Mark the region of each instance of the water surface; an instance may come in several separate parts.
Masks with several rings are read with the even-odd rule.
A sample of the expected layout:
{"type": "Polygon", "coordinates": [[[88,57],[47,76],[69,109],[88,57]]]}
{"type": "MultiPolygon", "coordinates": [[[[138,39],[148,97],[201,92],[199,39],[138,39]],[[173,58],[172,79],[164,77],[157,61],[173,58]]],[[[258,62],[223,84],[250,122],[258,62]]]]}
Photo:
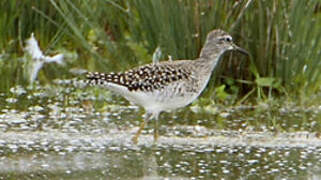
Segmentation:
{"type": "Polygon", "coordinates": [[[156,144],[153,140],[153,122],[149,123],[136,145],[131,142],[131,138],[137,130],[143,115],[143,110],[119,97],[108,92],[95,89],[86,89],[68,85],[73,81],[58,81],[54,87],[44,87],[38,86],[28,89],[19,86],[11,89],[9,93],[0,94],[1,113],[0,118],[0,179],[107,179],[153,179],[320,179],[321,147],[320,131],[321,109],[321,104],[314,104],[302,106],[294,103],[269,103],[256,105],[226,106],[215,104],[201,106],[197,103],[170,113],[163,113],[160,118],[160,138],[156,144]]]}

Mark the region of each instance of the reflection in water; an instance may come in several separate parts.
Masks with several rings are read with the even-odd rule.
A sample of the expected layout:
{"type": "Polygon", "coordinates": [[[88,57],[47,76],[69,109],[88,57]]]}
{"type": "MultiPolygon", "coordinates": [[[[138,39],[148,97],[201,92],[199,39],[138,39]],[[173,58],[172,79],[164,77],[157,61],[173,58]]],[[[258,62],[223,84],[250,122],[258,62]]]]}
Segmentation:
{"type": "Polygon", "coordinates": [[[311,149],[296,148],[294,149],[287,148],[277,149],[257,147],[216,147],[210,151],[198,151],[162,148],[142,148],[136,151],[119,149],[121,151],[91,152],[46,152],[18,153],[14,155],[1,158],[0,165],[0,176],[3,179],[24,177],[29,178],[37,177],[40,178],[53,178],[57,177],[66,179],[85,178],[89,179],[96,178],[127,179],[162,179],[166,178],[175,179],[211,179],[215,178],[236,179],[240,178],[249,179],[257,178],[262,179],[272,179],[292,178],[317,179],[321,178],[320,164],[321,148],[311,149]]]}

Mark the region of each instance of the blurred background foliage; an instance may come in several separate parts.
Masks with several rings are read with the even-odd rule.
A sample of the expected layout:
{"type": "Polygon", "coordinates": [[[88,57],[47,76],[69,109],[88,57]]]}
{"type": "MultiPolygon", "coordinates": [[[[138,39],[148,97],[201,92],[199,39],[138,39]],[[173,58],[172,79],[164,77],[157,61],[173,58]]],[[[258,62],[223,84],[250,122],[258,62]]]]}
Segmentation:
{"type": "Polygon", "coordinates": [[[162,52],[161,60],[167,60],[169,55],[174,59],[193,59],[197,58],[208,32],[213,29],[219,28],[231,33],[236,43],[251,52],[251,58],[242,57],[234,53],[225,56],[223,62],[216,71],[202,99],[206,101],[215,99],[219,101],[242,102],[252,97],[259,99],[264,99],[274,96],[284,95],[293,97],[310,95],[320,90],[321,84],[321,38],[321,17],[320,0],[290,0],[286,1],[278,0],[239,0],[235,1],[213,0],[75,0],[51,0],[47,1],[37,0],[2,0],[0,4],[0,66],[0,92],[7,92],[13,85],[27,85],[23,72],[25,58],[23,50],[25,40],[34,32],[36,38],[39,42],[40,47],[46,55],[53,55],[57,53],[65,53],[66,66],[46,65],[39,73],[38,80],[43,84],[51,83],[53,79],[65,79],[74,77],[70,69],[78,68],[102,72],[121,71],[147,63],[151,63],[153,53],[158,46],[162,52]]]}

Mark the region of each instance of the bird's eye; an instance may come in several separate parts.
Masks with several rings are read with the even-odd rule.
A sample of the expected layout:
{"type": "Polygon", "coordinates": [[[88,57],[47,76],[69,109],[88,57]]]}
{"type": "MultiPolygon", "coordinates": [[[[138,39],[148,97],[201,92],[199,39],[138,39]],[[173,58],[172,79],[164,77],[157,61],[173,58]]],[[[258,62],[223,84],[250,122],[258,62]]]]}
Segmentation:
{"type": "Polygon", "coordinates": [[[232,42],[232,37],[228,36],[226,36],[225,39],[225,41],[230,42],[232,42]]]}
{"type": "Polygon", "coordinates": [[[230,36],[223,36],[225,37],[221,37],[219,40],[221,41],[232,42],[232,37],[230,36]]]}

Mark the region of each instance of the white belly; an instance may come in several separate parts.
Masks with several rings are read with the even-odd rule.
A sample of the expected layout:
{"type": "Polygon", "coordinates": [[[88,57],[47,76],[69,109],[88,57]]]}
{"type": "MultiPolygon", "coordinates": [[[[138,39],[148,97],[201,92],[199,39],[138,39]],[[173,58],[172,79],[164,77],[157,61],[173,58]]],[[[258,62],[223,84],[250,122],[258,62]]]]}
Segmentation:
{"type": "Polygon", "coordinates": [[[197,86],[196,84],[192,84],[189,82],[181,81],[177,81],[179,82],[172,83],[163,88],[157,90],[149,91],[139,91],[141,90],[133,91],[129,91],[126,87],[110,83],[107,87],[109,89],[121,95],[131,102],[141,106],[149,113],[160,113],[158,112],[173,110],[178,108],[183,107],[189,104],[196,99],[205,87],[206,83],[202,84],[201,88],[197,88],[197,91],[190,87],[197,86]]]}
{"type": "Polygon", "coordinates": [[[186,90],[182,86],[180,90],[178,84],[174,84],[163,89],[155,90],[152,92],[142,92],[140,91],[132,92],[123,96],[130,101],[142,106],[146,109],[147,112],[157,112],[173,110],[178,108],[183,107],[189,104],[193,101],[198,97],[199,93],[191,92],[187,92],[183,90],[186,90]]]}
{"type": "Polygon", "coordinates": [[[137,92],[134,96],[130,97],[125,97],[129,100],[144,107],[148,112],[158,112],[172,110],[178,108],[183,107],[189,104],[196,98],[194,94],[191,94],[183,96],[163,96],[163,93],[156,92],[152,93],[150,92],[142,94],[142,93],[137,92]],[[136,99],[134,101],[132,97],[136,99]]]}

